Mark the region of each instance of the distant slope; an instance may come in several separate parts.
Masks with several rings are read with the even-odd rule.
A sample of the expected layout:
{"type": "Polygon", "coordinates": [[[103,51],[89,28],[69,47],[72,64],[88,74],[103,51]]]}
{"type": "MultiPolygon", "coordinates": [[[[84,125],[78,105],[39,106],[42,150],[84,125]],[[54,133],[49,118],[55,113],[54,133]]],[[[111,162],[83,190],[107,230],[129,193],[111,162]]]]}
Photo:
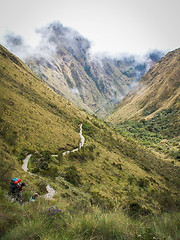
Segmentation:
{"type": "Polygon", "coordinates": [[[180,79],[180,48],[169,53],[164,57],[142,77],[137,86],[131,93],[129,93],[119,105],[111,116],[109,116],[107,120],[113,123],[117,123],[125,121],[125,120],[150,119],[155,116],[155,114],[169,108],[176,109],[177,114],[176,115],[177,119],[179,119],[179,114],[178,116],[179,109],[180,79]]]}

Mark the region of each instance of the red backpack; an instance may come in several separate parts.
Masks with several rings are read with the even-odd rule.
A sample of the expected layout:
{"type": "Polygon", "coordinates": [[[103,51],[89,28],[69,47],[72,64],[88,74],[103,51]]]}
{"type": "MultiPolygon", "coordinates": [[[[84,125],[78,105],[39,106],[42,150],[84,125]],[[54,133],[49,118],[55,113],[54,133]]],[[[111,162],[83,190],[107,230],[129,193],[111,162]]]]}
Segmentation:
{"type": "Polygon", "coordinates": [[[15,178],[11,181],[9,190],[13,193],[17,192],[18,188],[20,187],[19,184],[19,182],[22,180],[19,178],[15,178]]]}

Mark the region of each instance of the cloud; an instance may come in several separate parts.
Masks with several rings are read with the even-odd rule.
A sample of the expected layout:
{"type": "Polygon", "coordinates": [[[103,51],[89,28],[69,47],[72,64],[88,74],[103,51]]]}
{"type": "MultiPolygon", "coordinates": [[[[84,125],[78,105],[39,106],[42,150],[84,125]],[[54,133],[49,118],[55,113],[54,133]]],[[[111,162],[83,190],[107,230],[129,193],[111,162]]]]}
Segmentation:
{"type": "Polygon", "coordinates": [[[13,33],[9,33],[4,36],[4,44],[6,48],[14,54],[23,60],[29,55],[30,55],[31,49],[31,47],[27,45],[21,35],[16,35],[16,34],[12,32],[13,33]]]}
{"type": "Polygon", "coordinates": [[[73,88],[71,89],[70,89],[73,94],[75,95],[79,95],[79,90],[77,88],[73,88]]]}
{"type": "Polygon", "coordinates": [[[81,56],[82,56],[87,53],[87,51],[91,48],[91,44],[89,40],[88,40],[82,36],[76,31],[68,27],[64,27],[60,22],[54,22],[50,24],[37,30],[36,32],[41,35],[41,43],[40,41],[41,46],[50,48],[53,47],[57,52],[59,48],[65,48],[68,52],[69,50],[74,57],[81,56]]]}
{"type": "Polygon", "coordinates": [[[36,30],[36,34],[39,35],[39,41],[36,46],[32,46],[26,43],[25,39],[23,37],[12,32],[4,36],[4,46],[8,48],[12,52],[24,61],[31,56],[35,57],[39,57],[50,58],[52,55],[57,54],[60,49],[64,49],[68,51],[76,58],[83,60],[84,55],[86,55],[91,47],[90,41],[82,36],[76,31],[68,27],[64,27],[60,22],[54,22],[36,30]]]}

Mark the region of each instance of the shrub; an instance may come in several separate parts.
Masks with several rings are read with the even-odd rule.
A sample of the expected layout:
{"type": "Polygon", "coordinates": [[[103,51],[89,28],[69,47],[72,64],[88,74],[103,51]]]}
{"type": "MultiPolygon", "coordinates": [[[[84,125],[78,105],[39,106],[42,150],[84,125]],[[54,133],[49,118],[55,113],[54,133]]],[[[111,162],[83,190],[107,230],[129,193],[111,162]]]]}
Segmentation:
{"type": "Polygon", "coordinates": [[[82,148],[81,149],[81,150],[74,152],[70,152],[68,156],[69,160],[74,161],[78,161],[82,163],[86,162],[88,160],[94,161],[95,159],[94,152],[95,146],[93,145],[89,145],[87,146],[86,146],[82,148]]]}
{"type": "Polygon", "coordinates": [[[38,192],[42,194],[46,193],[47,192],[46,188],[47,184],[44,180],[40,179],[38,179],[38,183],[37,181],[36,185],[38,189],[38,192]]]}
{"type": "Polygon", "coordinates": [[[93,137],[95,133],[95,128],[91,125],[89,123],[83,122],[83,130],[84,134],[89,136],[93,137]]]}
{"type": "Polygon", "coordinates": [[[75,186],[79,186],[81,183],[80,177],[77,170],[75,166],[71,166],[65,169],[65,179],[69,182],[71,183],[75,186]]]}
{"type": "Polygon", "coordinates": [[[147,215],[151,213],[151,210],[147,209],[142,207],[138,202],[134,201],[135,202],[131,202],[129,205],[129,207],[128,212],[130,216],[137,217],[141,215],[143,215],[141,216],[147,215]]]}
{"type": "Polygon", "coordinates": [[[41,171],[43,174],[43,170],[44,171],[49,169],[49,165],[51,158],[51,153],[48,151],[44,151],[44,152],[37,153],[39,152],[37,152],[33,154],[31,158],[31,162],[32,172],[37,173],[41,171]]]}

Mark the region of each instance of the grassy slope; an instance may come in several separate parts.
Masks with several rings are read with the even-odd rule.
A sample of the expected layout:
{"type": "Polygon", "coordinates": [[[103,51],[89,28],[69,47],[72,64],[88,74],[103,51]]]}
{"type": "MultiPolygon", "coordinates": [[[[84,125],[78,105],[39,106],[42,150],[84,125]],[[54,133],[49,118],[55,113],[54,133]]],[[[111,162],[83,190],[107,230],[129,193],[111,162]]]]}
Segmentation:
{"type": "MultiPolygon", "coordinates": [[[[179,88],[180,66],[180,49],[178,49],[169,53],[163,58],[147,73],[142,77],[137,88],[124,99],[120,104],[115,111],[107,120],[113,123],[117,123],[122,122],[126,120],[145,119],[149,119],[153,117],[157,113],[172,106],[175,102],[179,102],[180,86],[179,88]]],[[[177,114],[178,120],[179,118],[177,114]]]]}
{"type": "MultiPolygon", "coordinates": [[[[177,160],[175,164],[179,166],[180,148],[179,142],[180,122],[180,104],[179,97],[180,89],[179,85],[180,69],[180,48],[174,51],[169,53],[163,58],[143,77],[141,79],[137,88],[123,100],[117,109],[107,120],[110,122],[115,124],[115,128],[122,134],[129,136],[138,141],[143,145],[150,146],[157,152],[163,153],[167,159],[173,157],[177,160]],[[165,139],[166,139],[164,143],[160,142],[165,139]]],[[[171,160],[173,164],[175,160],[171,160]]]]}
{"type": "MultiPolygon", "coordinates": [[[[30,233],[26,230],[31,229],[32,239],[48,232],[48,228],[41,217],[42,209],[46,209],[51,204],[72,213],[75,223],[77,210],[84,216],[88,210],[97,216],[93,209],[97,206],[102,209],[114,211],[119,205],[130,214],[139,214],[145,215],[150,212],[159,212],[164,210],[177,209],[179,181],[179,170],[160,156],[154,154],[130,139],[127,139],[116,133],[100,121],[79,110],[51,90],[38,78],[18,59],[1,46],[0,82],[1,86],[1,127],[0,138],[1,150],[0,169],[2,178],[1,183],[1,192],[2,198],[0,202],[2,219],[0,231],[2,235],[10,228],[16,225],[15,230],[10,230],[5,239],[11,239],[15,236],[20,239],[17,235],[22,229],[18,222],[22,223],[23,216],[28,218],[23,224],[23,234],[27,237],[30,233]],[[77,147],[79,140],[79,122],[83,121],[83,134],[86,140],[84,148],[79,152],[58,158],[50,157],[49,169],[45,172],[41,168],[37,176],[30,176],[21,169],[21,160],[24,156],[22,150],[26,148],[37,152],[48,150],[53,153],[57,152],[59,147],[64,148],[69,148],[77,147]],[[24,193],[27,202],[33,191],[38,191],[41,197],[39,198],[37,216],[29,204],[22,207],[13,203],[14,209],[6,197],[10,179],[15,176],[21,177],[28,184],[24,193]],[[52,203],[44,203],[42,195],[46,192],[45,187],[48,182],[58,191],[52,203]],[[40,234],[35,226],[37,222],[45,229],[40,234]],[[89,206],[91,197],[93,206],[89,206]]],[[[81,224],[80,220],[77,220],[76,231],[72,233],[71,237],[82,233],[82,239],[86,239],[83,234],[85,230],[81,224]]],[[[55,233],[51,232],[49,239],[53,239],[55,233]]],[[[40,164],[32,161],[30,167],[34,168],[33,164],[40,164]]],[[[132,233],[135,237],[136,230],[132,233]]],[[[54,239],[58,239],[57,235],[54,239]]]]}
{"type": "Polygon", "coordinates": [[[48,149],[56,152],[58,147],[65,147],[69,144],[76,146],[78,145],[79,137],[77,125],[74,120],[85,118],[84,112],[81,112],[75,107],[63,98],[57,95],[38,78],[21,62],[3,48],[1,46],[0,65],[0,79],[1,89],[0,98],[1,103],[0,108],[2,123],[5,129],[11,127],[17,137],[16,141],[19,148],[25,147],[33,150],[38,149],[48,149]]]}

